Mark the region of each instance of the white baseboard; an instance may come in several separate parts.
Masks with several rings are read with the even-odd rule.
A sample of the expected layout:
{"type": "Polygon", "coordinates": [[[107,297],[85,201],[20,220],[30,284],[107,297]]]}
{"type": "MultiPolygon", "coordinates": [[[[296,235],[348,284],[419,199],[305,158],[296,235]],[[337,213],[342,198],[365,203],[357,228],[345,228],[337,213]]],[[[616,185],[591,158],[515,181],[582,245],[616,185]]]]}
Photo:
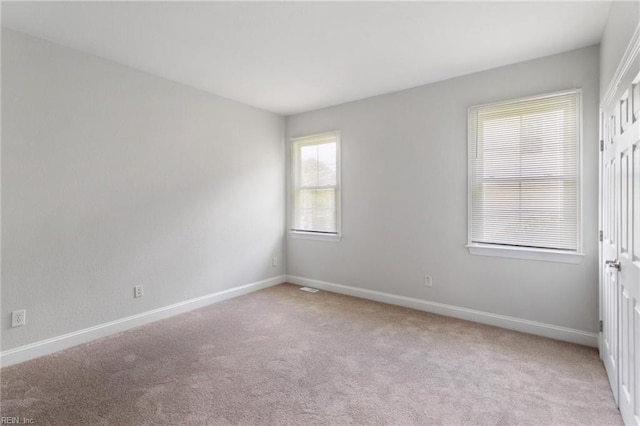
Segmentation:
{"type": "Polygon", "coordinates": [[[50,354],[74,346],[162,319],[170,317],[202,307],[279,284],[284,282],[285,275],[275,277],[225,290],[134,315],[44,340],[0,352],[0,365],[3,367],[23,362],[31,359],[50,354]]]}
{"type": "Polygon", "coordinates": [[[327,291],[415,309],[423,311],[457,318],[513,330],[521,332],[550,338],[594,347],[598,347],[598,334],[590,332],[522,319],[450,305],[435,302],[353,287],[296,276],[287,275],[286,281],[298,285],[312,287],[327,291]]]}

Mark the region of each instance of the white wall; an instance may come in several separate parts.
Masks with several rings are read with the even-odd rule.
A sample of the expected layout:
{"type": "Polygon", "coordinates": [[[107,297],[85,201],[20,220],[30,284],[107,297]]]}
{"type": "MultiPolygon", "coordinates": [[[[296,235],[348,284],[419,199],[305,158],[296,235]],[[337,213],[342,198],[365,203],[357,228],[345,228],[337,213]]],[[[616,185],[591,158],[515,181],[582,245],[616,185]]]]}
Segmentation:
{"type": "Polygon", "coordinates": [[[283,268],[270,265],[273,254],[282,258],[284,202],[284,118],[6,29],[2,36],[2,351],[203,295],[283,274],[283,268]],[[10,311],[27,309],[27,326],[10,329],[10,311]],[[145,296],[134,300],[133,285],[144,284],[145,296]]]}
{"type": "Polygon", "coordinates": [[[293,137],[331,130],[342,130],[342,240],[338,243],[287,238],[287,274],[431,301],[596,333],[598,320],[597,213],[598,176],[598,101],[599,63],[598,46],[582,49],[347,104],[293,116],[287,118],[287,135],[293,137]],[[467,238],[467,108],[473,105],[562,90],[570,88],[583,88],[583,167],[584,261],[578,265],[508,259],[470,255],[465,247],[467,238]],[[423,286],[424,274],[433,275],[433,289],[423,286]]]}
{"type": "Polygon", "coordinates": [[[640,23],[640,2],[636,1],[612,1],[610,10],[606,26],[601,43],[600,82],[600,96],[604,96],[622,58],[636,29],[640,23]]]}

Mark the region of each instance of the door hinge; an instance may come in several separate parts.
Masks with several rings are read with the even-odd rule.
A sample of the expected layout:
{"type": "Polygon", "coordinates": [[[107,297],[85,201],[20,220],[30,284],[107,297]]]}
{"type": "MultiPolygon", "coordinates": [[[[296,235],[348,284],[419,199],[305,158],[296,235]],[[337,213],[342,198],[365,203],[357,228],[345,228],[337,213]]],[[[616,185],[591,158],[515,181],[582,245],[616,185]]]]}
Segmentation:
{"type": "Polygon", "coordinates": [[[602,140],[600,140],[600,150],[601,152],[604,151],[604,141],[602,140]]]}
{"type": "Polygon", "coordinates": [[[599,322],[599,331],[602,332],[603,330],[603,322],[601,319],[599,322]]]}
{"type": "Polygon", "coordinates": [[[602,242],[603,240],[603,232],[601,229],[599,232],[599,241],[602,242]]]}

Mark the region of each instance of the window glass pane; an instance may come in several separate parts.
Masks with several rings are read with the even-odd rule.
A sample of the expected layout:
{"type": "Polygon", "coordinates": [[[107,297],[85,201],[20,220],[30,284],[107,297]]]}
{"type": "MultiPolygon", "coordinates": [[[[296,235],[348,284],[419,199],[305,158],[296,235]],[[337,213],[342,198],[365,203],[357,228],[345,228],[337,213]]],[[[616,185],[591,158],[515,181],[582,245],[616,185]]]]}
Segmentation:
{"type": "Polygon", "coordinates": [[[302,146],[300,150],[300,167],[301,179],[300,186],[318,186],[318,171],[319,167],[318,158],[318,145],[311,145],[309,146],[302,146]]]}
{"type": "Polygon", "coordinates": [[[318,145],[318,185],[323,186],[336,184],[336,143],[325,143],[327,144],[318,145]]]}
{"type": "Polygon", "coordinates": [[[295,229],[302,230],[311,230],[319,232],[336,232],[336,191],[333,187],[329,189],[300,189],[296,191],[295,197],[296,209],[297,213],[296,218],[295,229]]]}

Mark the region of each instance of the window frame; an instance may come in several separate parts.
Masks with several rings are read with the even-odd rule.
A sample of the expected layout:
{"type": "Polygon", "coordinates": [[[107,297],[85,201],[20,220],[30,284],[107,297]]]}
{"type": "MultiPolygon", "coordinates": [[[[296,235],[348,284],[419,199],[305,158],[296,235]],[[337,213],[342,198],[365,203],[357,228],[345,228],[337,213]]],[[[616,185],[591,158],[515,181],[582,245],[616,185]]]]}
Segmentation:
{"type": "Polygon", "coordinates": [[[299,239],[305,239],[336,242],[340,241],[342,237],[341,204],[341,142],[341,130],[328,131],[290,138],[290,156],[289,167],[290,177],[289,212],[288,231],[292,238],[299,239]],[[307,145],[318,145],[311,142],[314,139],[318,139],[332,135],[336,142],[336,181],[335,188],[336,198],[335,202],[336,212],[336,232],[332,232],[305,230],[295,230],[294,226],[296,214],[295,207],[295,197],[297,186],[296,178],[298,169],[300,166],[297,161],[299,157],[297,153],[300,147],[307,145]]]}
{"type": "Polygon", "coordinates": [[[468,182],[467,187],[468,205],[467,218],[468,222],[467,249],[471,255],[489,256],[540,261],[555,262],[577,264],[581,263],[584,257],[583,248],[583,166],[583,141],[582,122],[583,116],[582,89],[578,88],[512,99],[489,103],[470,106],[467,111],[467,172],[468,182]],[[576,149],[577,185],[576,197],[577,209],[577,247],[576,251],[546,248],[523,247],[501,244],[475,243],[472,238],[473,228],[473,162],[471,154],[471,145],[477,140],[477,136],[473,136],[473,123],[472,112],[479,108],[486,107],[513,104],[567,94],[576,94],[578,105],[577,109],[576,126],[577,145],[576,149]]]}

